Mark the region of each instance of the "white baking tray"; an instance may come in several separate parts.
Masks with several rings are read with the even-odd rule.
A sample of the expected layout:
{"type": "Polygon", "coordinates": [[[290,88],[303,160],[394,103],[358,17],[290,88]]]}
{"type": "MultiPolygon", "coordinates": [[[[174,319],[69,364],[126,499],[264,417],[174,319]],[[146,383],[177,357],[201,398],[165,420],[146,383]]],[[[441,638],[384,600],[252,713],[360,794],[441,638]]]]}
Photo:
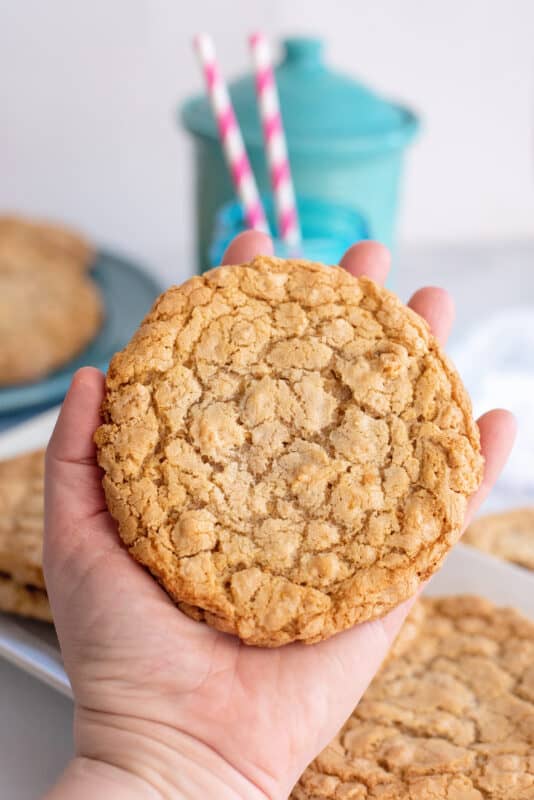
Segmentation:
{"type": "MultiPolygon", "coordinates": [[[[506,563],[466,546],[459,544],[449,555],[442,570],[431,580],[424,592],[429,595],[480,594],[500,605],[514,606],[528,616],[534,619],[534,573],[506,563]]],[[[0,655],[65,695],[71,696],[71,688],[62,664],[59,647],[52,626],[0,613],[0,655]]],[[[54,426],[59,409],[55,408],[0,435],[0,460],[46,445],[54,426]]]]}

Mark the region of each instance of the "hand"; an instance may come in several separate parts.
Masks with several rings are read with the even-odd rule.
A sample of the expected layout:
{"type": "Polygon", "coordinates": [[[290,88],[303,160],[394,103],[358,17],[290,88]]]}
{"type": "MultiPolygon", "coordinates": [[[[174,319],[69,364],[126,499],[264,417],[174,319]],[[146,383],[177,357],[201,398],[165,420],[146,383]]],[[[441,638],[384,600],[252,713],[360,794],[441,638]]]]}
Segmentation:
{"type": "MultiPolygon", "coordinates": [[[[292,644],[276,650],[253,649],[182,614],[150,575],[132,559],[120,543],[114,521],[107,512],[92,436],[98,424],[105,379],[98,371],[86,367],[75,375],[47,451],[45,574],[65,664],[74,691],[76,757],[49,797],[105,797],[285,798],[307,764],[326,745],[351,712],[377,670],[412,603],[406,602],[382,619],[365,623],[314,646],[292,644]]],[[[478,420],[486,464],[484,482],[468,507],[471,516],[487,494],[506,460],[514,435],[514,420],[506,411],[492,411],[478,420]]],[[[427,320],[438,339],[444,344],[452,324],[453,306],[449,296],[441,289],[425,288],[415,294],[408,305],[427,320]]],[[[389,255],[381,245],[369,242],[353,246],[340,262],[353,275],[365,274],[382,284],[389,268],[389,255]]],[[[257,252],[271,253],[271,242],[262,234],[248,233],[237,238],[226,253],[225,264],[249,261],[257,252]]]]}

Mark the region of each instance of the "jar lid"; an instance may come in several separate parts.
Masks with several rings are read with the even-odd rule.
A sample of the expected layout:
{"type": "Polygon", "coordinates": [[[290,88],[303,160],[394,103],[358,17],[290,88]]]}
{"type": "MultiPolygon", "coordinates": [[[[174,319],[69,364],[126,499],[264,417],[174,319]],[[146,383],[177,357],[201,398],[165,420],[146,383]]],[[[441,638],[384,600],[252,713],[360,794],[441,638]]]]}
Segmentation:
{"type": "MultiPolygon", "coordinates": [[[[409,109],[383,99],[368,88],[351,78],[329,69],[323,61],[321,40],[313,38],[289,38],[284,41],[284,58],[276,69],[276,77],[285,130],[290,150],[297,151],[377,151],[401,147],[412,138],[418,127],[418,119],[409,109]]],[[[254,77],[250,74],[231,83],[229,89],[245,142],[250,147],[262,147],[262,134],[257,108],[254,77]]],[[[218,138],[217,128],[207,96],[197,96],[186,101],[182,108],[182,120],[186,128],[198,135],[214,139],[218,138]]]]}

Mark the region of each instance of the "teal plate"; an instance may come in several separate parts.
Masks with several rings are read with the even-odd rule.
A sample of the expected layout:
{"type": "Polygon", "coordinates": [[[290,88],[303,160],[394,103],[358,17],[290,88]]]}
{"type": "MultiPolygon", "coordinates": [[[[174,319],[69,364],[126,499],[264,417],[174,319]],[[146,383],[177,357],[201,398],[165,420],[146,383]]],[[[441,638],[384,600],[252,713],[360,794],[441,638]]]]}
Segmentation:
{"type": "Polygon", "coordinates": [[[157,283],[137,265],[108,251],[103,250],[98,252],[90,274],[100,289],[105,309],[104,322],[97,336],[84,351],[61,368],[37,383],[12,386],[0,390],[0,415],[14,414],[40,406],[50,405],[59,401],[64,397],[74,372],[80,367],[90,365],[106,371],[110,358],[127,343],[161,290],[157,283]]]}

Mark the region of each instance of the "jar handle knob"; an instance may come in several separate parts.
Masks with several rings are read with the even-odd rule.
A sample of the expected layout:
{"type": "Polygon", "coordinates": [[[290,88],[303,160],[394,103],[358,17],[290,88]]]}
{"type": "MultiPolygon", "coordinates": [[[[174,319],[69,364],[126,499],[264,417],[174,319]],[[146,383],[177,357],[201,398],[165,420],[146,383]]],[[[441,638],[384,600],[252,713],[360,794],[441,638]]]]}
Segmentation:
{"type": "Polygon", "coordinates": [[[293,37],[283,40],[284,50],[284,64],[293,66],[310,68],[311,67],[323,67],[323,62],[322,58],[323,50],[323,44],[322,40],[318,38],[300,37],[293,37]]]}

